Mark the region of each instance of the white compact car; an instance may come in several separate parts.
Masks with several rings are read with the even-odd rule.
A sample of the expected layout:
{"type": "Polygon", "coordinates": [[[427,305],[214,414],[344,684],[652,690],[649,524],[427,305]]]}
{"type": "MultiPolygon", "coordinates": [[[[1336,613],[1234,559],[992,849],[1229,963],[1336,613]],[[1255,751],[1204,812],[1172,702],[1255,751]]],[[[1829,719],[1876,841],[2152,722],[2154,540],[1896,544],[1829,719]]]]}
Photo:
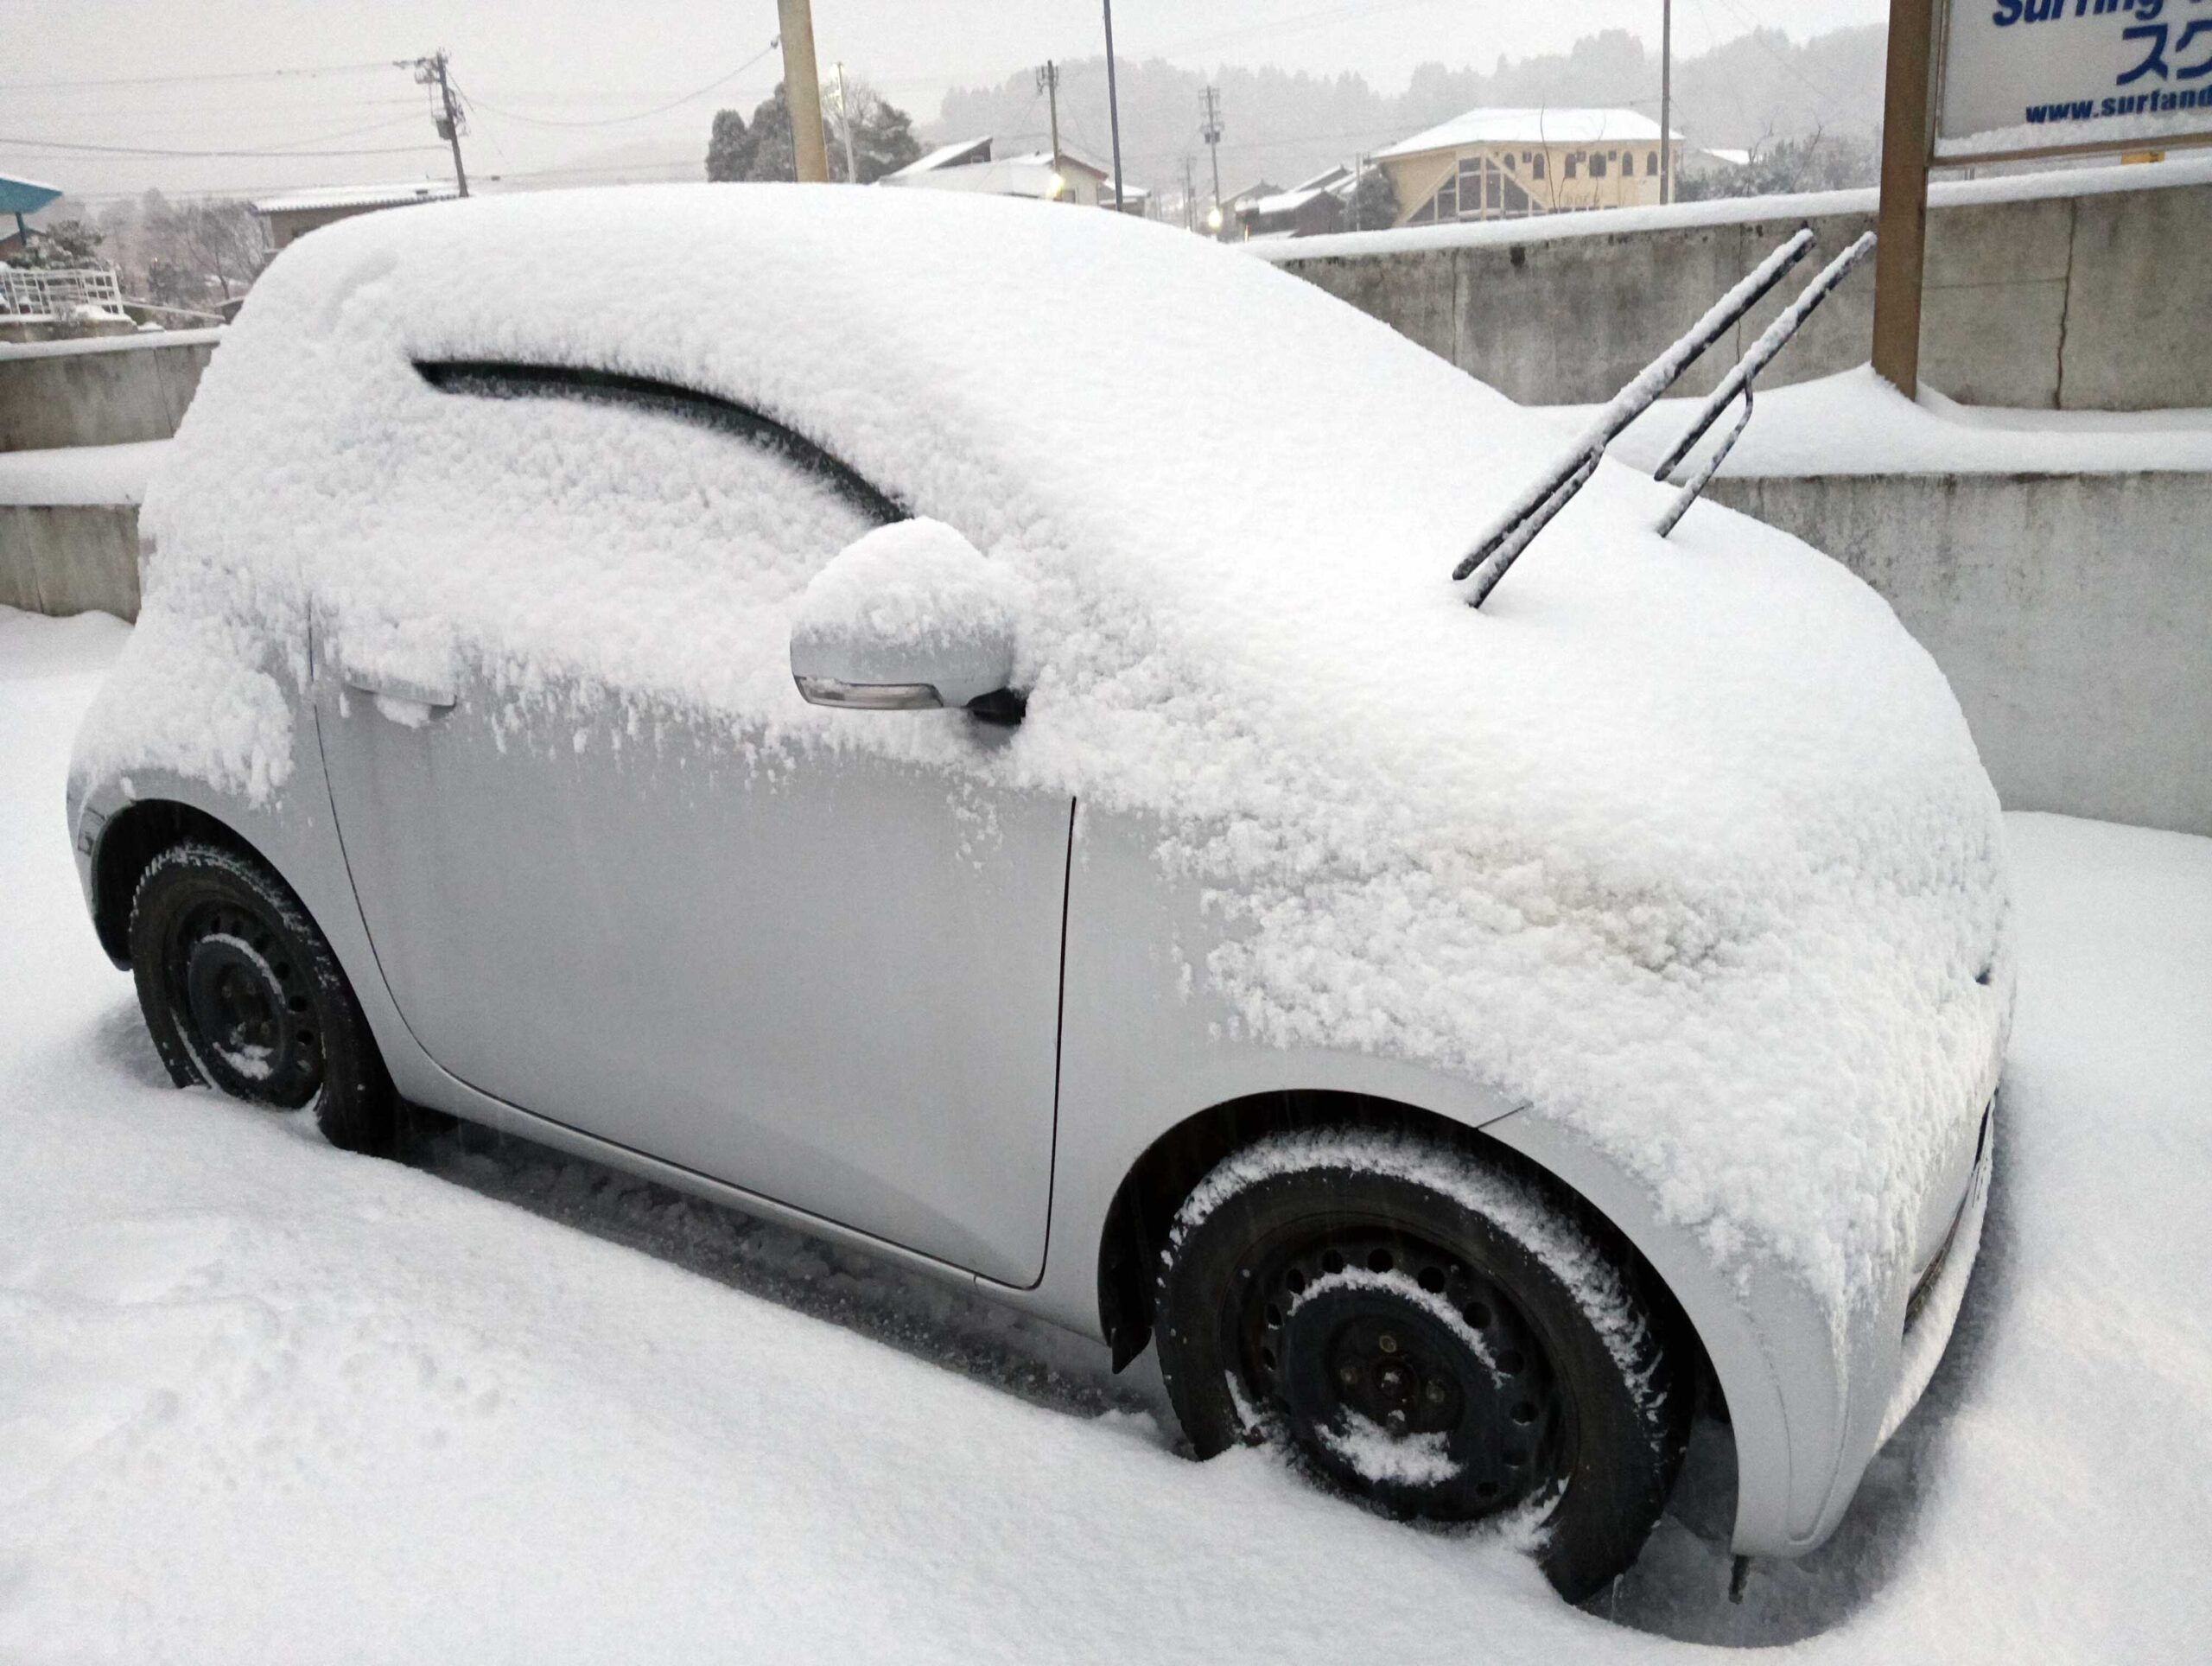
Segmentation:
{"type": "Polygon", "coordinates": [[[176,1080],[317,1115],[339,1145],[378,1149],[404,1100],[481,1122],[892,1255],[1138,1354],[1150,1340],[1194,1451],[1271,1440],[1322,1482],[1402,1517],[1532,1523],[1554,1582],[1580,1597],[1629,1562],[1663,1506],[1696,1406],[1726,1415],[1738,1455],[1735,1549],[1787,1556],[1821,1543],[1942,1351],[1974,1251],[2012,986],[1998,806],[1944,679],[1871,590],[1796,540],[1707,505],[1663,542],[1649,527],[1670,493],[1607,465],[1478,614],[1448,577],[1471,538],[1557,449],[1547,423],[1300,281],[1198,238],[1073,207],[842,188],[698,186],[419,206],[321,229],[276,260],[217,353],[146,506],[143,617],[79,741],[67,811],[91,912],[176,1080]]]}

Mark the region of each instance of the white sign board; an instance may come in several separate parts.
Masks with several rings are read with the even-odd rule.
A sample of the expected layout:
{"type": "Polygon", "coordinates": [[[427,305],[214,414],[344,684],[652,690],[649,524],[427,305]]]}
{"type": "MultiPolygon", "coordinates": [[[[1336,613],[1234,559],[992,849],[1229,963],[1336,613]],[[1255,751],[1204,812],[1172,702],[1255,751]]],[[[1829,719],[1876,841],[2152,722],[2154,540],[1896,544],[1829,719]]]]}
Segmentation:
{"type": "Polygon", "coordinates": [[[2148,147],[2212,138],[2212,0],[1948,0],[1934,158],[1936,162],[2036,153],[2063,149],[2148,147]]]}

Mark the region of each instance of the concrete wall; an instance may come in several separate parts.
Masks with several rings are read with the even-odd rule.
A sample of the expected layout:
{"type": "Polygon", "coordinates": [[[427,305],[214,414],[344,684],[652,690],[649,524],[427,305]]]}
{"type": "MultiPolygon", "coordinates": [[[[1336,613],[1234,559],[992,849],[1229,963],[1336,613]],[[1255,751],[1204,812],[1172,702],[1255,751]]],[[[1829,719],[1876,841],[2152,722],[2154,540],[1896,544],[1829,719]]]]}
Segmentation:
{"type": "Polygon", "coordinates": [[[1898,476],[1719,480],[1712,496],[1802,537],[1847,564],[1883,595],[1952,681],[1989,773],[2008,809],[2044,810],[2212,836],[2212,474],[2145,474],[2097,476],[1898,476]]]}
{"type": "Polygon", "coordinates": [[[114,339],[45,343],[0,349],[0,452],[157,440],[174,435],[220,336],[214,329],[114,339]]]}
{"type": "MultiPolygon", "coordinates": [[[[1978,404],[2111,410],[2212,407],[2212,175],[2196,164],[2170,165],[1936,188],[1931,208],[1923,335],[1923,379],[1956,399],[1978,404]]],[[[1371,315],[1525,404],[1595,403],[1609,397],[1801,224],[1814,226],[1823,260],[1874,225],[1872,193],[1852,192],[1570,217],[1565,224],[1543,219],[1273,245],[1265,257],[1371,315]]],[[[1766,374],[1769,386],[1830,373],[1866,361],[1872,336],[1872,264],[1847,281],[1766,374]]],[[[1707,392],[1813,270],[1809,262],[1676,385],[1678,393],[1707,392]]]]}
{"type": "Polygon", "coordinates": [[[134,620],[140,604],[136,506],[0,506],[0,604],[58,616],[97,609],[134,620]]]}

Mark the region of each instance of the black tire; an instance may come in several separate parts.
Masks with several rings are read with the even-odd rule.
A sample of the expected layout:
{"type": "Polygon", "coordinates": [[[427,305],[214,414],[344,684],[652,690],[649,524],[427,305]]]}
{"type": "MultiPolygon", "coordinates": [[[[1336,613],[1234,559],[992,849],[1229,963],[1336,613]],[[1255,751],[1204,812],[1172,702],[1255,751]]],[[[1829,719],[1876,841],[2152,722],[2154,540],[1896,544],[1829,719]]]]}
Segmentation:
{"type": "Polygon", "coordinates": [[[142,1010],[159,1055],[178,1086],[205,1085],[238,1099],[288,1111],[315,1104],[319,1127],[332,1144],[354,1152],[381,1153],[390,1149],[397,1129],[396,1095],[358,1003],[324,937],[287,887],[259,862],[206,842],[184,842],[161,851],[147,867],[134,893],[129,925],[130,959],[142,1010]]]}
{"type": "Polygon", "coordinates": [[[1541,1566],[1563,1596],[1579,1602],[1632,1562],[1664,1507],[1686,1444],[1690,1383],[1677,1382],[1656,1307],[1573,1216],[1529,1183],[1463,1152],[1378,1131],[1350,1129],[1274,1135],[1224,1160],[1182,1205],[1159,1260],[1154,1319],[1164,1379],[1185,1430],[1201,1459],[1237,1444],[1275,1443],[1321,1482],[1395,1517],[1458,1523],[1512,1513],[1541,1524],[1541,1566]]]}

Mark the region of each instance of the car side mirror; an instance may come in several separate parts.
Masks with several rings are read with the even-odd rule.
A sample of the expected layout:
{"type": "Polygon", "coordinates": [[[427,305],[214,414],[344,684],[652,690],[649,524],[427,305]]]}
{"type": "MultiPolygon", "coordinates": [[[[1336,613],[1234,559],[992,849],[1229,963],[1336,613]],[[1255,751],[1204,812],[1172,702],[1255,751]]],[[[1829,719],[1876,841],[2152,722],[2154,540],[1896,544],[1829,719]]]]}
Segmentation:
{"type": "Polygon", "coordinates": [[[810,703],[868,711],[963,709],[995,722],[1019,722],[1024,698],[1013,690],[1019,609],[1017,585],[1006,568],[986,558],[955,529],[934,519],[915,518],[874,529],[842,550],[808,583],[794,614],[790,648],[791,671],[800,695],[810,703]]]}

